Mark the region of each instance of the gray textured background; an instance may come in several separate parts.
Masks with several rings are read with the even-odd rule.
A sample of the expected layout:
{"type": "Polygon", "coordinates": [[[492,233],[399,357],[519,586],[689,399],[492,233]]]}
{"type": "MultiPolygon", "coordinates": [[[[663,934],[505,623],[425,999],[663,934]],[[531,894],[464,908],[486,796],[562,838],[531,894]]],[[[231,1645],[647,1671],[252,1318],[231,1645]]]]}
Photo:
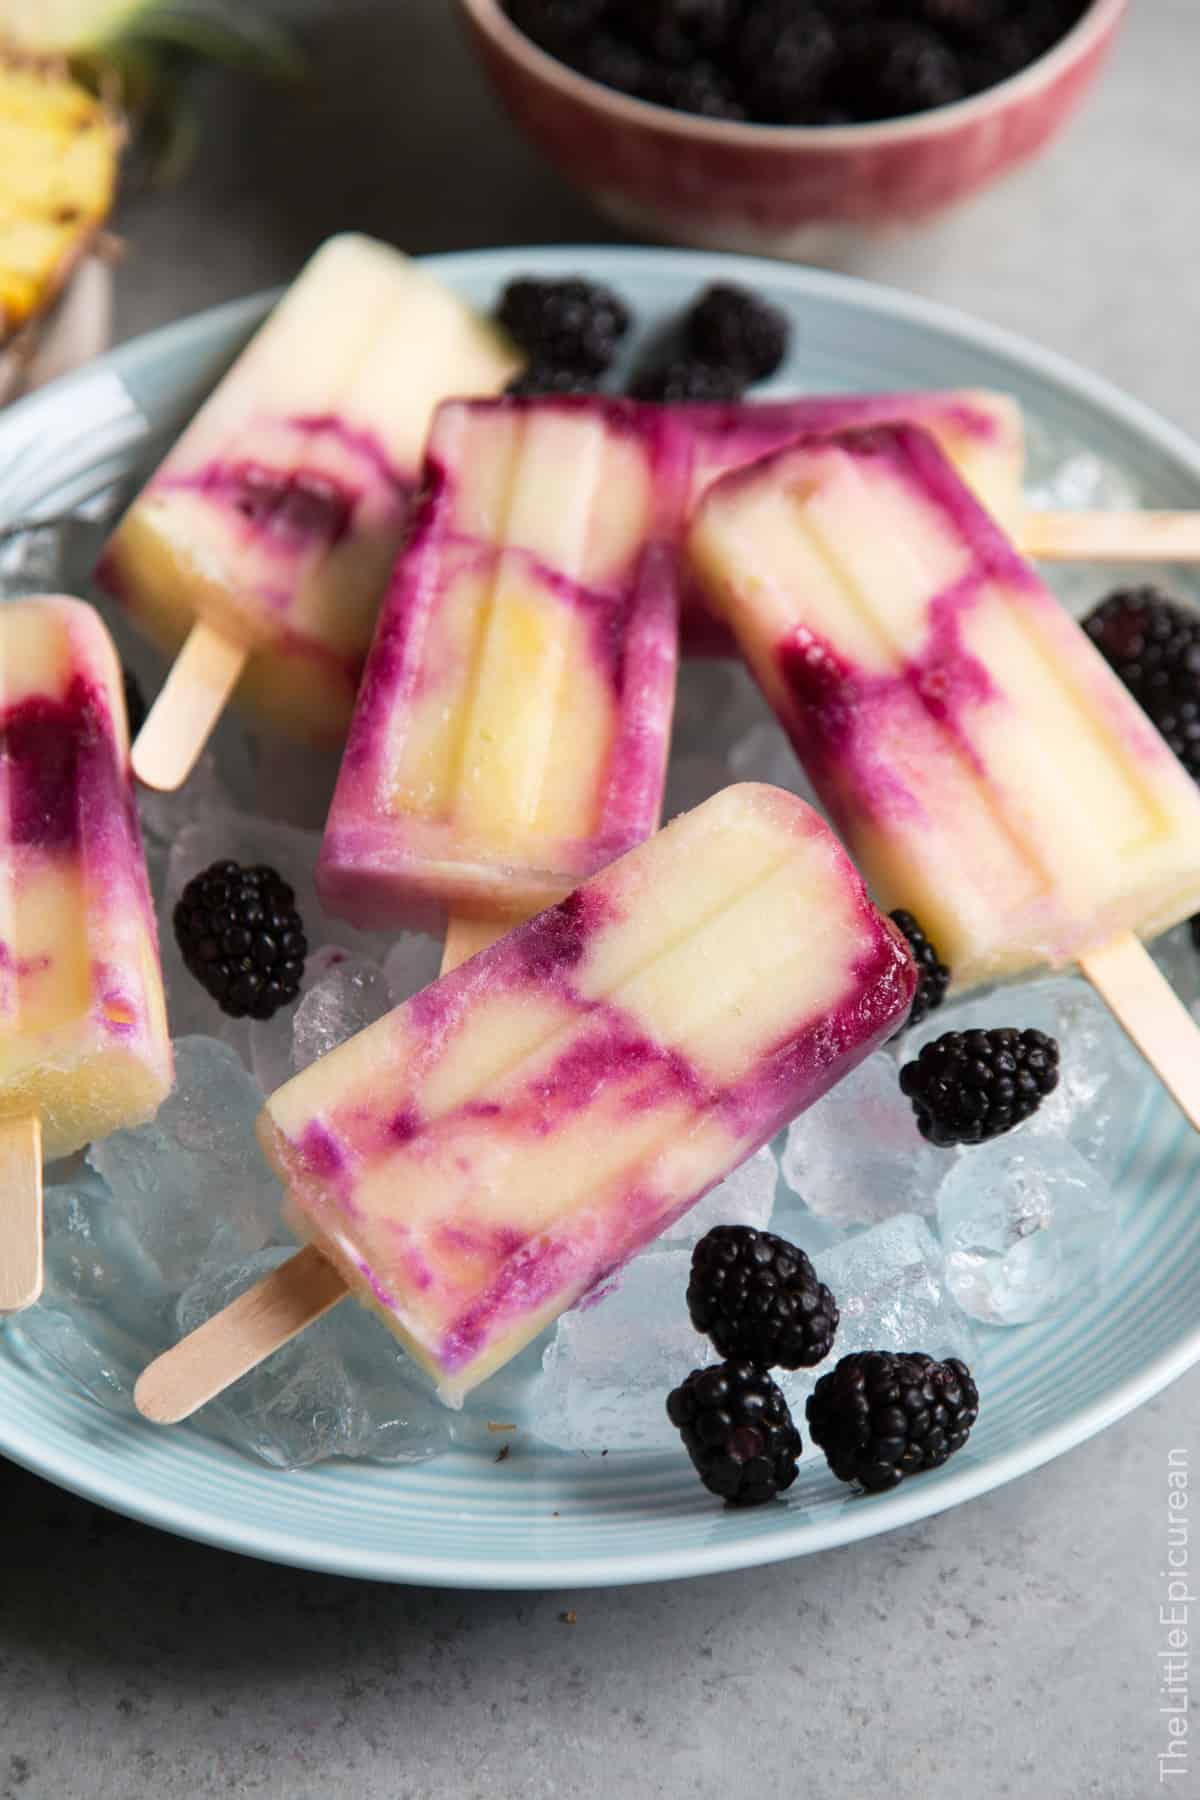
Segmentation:
{"type": "MultiPolygon", "coordinates": [[[[622,1800],[743,1793],[934,1800],[1013,1795],[1036,1800],[1139,1800],[1160,1791],[1155,1756],[1168,1740],[1158,1708],[1159,1576],[1166,1539],[1167,1451],[1195,1444],[1200,1371],[1088,1446],[974,1505],[880,1540],[779,1568],[673,1586],[527,1597],[377,1588],[276,1569],[172,1540],[64,1496],[20,1472],[0,1467],[0,1800],[188,1800],[239,1794],[278,1800],[416,1800],[603,1795],[622,1800]]],[[[204,157],[180,190],[127,204],[118,315],[122,335],[285,277],[329,229],[362,226],[417,250],[608,237],[604,225],[526,153],[484,95],[443,0],[340,0],[321,47],[322,93],[272,97],[213,83],[204,157]]],[[[865,254],[854,269],[953,302],[1078,356],[1200,434],[1199,8],[1193,0],[1138,0],[1107,85],[1047,160],[936,230],[865,254]]],[[[1190,1773],[1164,1791],[1200,1793],[1200,1743],[1190,1773]]]]}

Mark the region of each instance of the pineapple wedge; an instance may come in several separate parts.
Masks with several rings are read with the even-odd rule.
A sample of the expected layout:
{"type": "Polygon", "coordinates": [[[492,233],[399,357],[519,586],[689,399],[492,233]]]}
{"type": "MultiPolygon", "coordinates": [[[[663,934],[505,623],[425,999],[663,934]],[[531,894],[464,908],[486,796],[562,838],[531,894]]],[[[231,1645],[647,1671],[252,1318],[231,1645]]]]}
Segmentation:
{"type": "Polygon", "coordinates": [[[117,119],[57,64],[0,52],[0,344],[48,310],[112,209],[123,131],[117,119]]]}

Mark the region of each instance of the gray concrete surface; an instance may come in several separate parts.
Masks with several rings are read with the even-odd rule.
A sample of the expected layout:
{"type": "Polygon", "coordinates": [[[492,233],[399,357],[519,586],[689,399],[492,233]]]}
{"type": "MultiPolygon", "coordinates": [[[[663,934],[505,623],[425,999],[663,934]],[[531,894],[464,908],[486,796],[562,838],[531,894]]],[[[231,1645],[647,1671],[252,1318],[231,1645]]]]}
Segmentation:
{"type": "MultiPolygon", "coordinates": [[[[358,1585],[257,1565],[131,1526],[6,1467],[0,1471],[0,1800],[199,1800],[231,1794],[278,1800],[461,1800],[604,1795],[619,1800],[734,1794],[999,1800],[1122,1800],[1200,1792],[1200,1744],[1181,1773],[1160,1783],[1158,1756],[1170,1743],[1161,1687],[1169,1451],[1195,1450],[1200,1371],[1090,1445],[975,1505],[881,1540],[777,1569],[636,1591],[476,1596],[358,1585]]],[[[606,227],[535,163],[499,118],[468,63],[444,0],[340,0],[320,54],[322,93],[268,97],[212,84],[205,155],[179,191],[131,200],[122,216],[130,247],[119,285],[123,334],[283,277],[329,228],[362,225],[417,249],[607,237],[606,227]]],[[[1135,0],[1129,31],[1107,84],[1065,142],[1040,166],[932,232],[872,250],[857,269],[966,306],[1077,355],[1200,434],[1200,211],[1199,12],[1193,0],[1135,0]]]]}

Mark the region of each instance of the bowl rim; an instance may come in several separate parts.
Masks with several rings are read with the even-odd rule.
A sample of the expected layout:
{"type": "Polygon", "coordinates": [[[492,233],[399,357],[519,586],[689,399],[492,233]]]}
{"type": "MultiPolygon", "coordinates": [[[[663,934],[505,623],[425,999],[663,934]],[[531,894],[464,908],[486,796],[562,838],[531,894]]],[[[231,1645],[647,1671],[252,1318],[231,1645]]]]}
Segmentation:
{"type": "Polygon", "coordinates": [[[476,29],[506,60],[518,64],[530,78],[621,122],[662,131],[683,139],[769,151],[868,149],[950,131],[1017,103],[1051,84],[1057,76],[1087,56],[1116,32],[1130,0],[1094,0],[1061,40],[1016,74],[965,99],[895,119],[838,126],[777,125],[759,122],[710,119],[630,96],[576,71],[535,44],[512,22],[499,0],[458,0],[460,8],[476,29]]]}

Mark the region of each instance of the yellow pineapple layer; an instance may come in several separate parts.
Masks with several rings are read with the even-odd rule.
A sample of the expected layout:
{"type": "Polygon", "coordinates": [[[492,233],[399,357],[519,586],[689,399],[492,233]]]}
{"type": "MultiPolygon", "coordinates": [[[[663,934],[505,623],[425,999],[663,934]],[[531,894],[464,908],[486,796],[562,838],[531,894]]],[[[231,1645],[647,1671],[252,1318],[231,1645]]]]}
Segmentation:
{"type": "Polygon", "coordinates": [[[72,268],[110,212],[114,200],[122,134],[119,123],[98,100],[58,68],[0,53],[0,339],[7,337],[51,305],[72,268]]]}

